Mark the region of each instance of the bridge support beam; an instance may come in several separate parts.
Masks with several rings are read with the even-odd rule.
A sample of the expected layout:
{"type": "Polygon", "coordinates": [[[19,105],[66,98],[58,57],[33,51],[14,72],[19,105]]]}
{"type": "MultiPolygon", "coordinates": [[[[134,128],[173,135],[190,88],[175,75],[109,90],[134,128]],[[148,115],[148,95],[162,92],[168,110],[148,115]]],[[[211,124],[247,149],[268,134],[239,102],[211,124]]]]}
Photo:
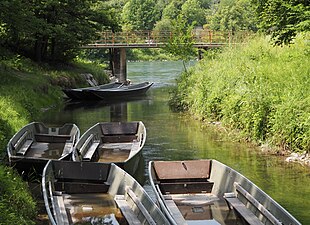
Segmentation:
{"type": "Polygon", "coordinates": [[[117,78],[119,82],[125,82],[127,79],[127,64],[126,53],[126,49],[124,48],[115,48],[113,49],[112,50],[112,56],[113,54],[112,61],[112,71],[113,75],[117,78]]]}

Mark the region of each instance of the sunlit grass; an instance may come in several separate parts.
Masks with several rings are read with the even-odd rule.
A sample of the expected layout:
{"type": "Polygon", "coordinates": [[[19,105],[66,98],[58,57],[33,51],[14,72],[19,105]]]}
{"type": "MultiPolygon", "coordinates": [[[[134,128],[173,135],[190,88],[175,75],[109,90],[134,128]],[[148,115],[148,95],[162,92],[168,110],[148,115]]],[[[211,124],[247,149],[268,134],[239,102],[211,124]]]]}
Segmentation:
{"type": "Polygon", "coordinates": [[[211,54],[202,61],[188,74],[183,74],[178,81],[178,86],[170,102],[173,106],[188,108],[190,112],[196,116],[210,120],[221,120],[225,125],[239,130],[244,137],[260,143],[268,143],[286,149],[291,149],[295,151],[310,150],[310,70],[309,59],[310,51],[309,34],[296,38],[295,45],[279,47],[272,46],[266,38],[258,37],[246,44],[228,48],[217,54],[211,54]]]}
{"type": "MultiPolygon", "coordinates": [[[[37,64],[26,58],[7,52],[6,56],[0,54],[0,147],[0,155],[2,159],[6,153],[6,146],[10,138],[23,126],[33,121],[37,121],[44,109],[63,102],[63,94],[61,89],[65,87],[72,87],[86,85],[86,81],[82,78],[81,73],[91,73],[98,81],[103,83],[107,81],[107,77],[101,65],[96,65],[80,60],[70,64],[58,65],[37,64]]],[[[31,196],[27,186],[21,179],[12,169],[0,163],[0,224],[34,224],[36,213],[36,205],[34,200],[31,196]]]]}

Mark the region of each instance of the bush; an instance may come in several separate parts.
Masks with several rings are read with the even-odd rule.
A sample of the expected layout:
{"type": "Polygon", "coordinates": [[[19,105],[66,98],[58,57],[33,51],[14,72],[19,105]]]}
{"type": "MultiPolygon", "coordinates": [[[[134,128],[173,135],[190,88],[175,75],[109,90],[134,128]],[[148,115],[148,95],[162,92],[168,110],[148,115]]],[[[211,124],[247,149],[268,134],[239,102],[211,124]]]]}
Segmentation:
{"type": "Polygon", "coordinates": [[[186,107],[189,111],[197,116],[211,120],[221,120],[224,124],[240,131],[243,136],[260,143],[270,143],[275,146],[296,151],[310,149],[310,66],[308,62],[310,52],[309,33],[297,37],[294,44],[290,46],[278,47],[270,45],[268,39],[259,36],[245,44],[224,49],[221,53],[211,55],[203,60],[187,74],[183,74],[178,81],[178,86],[175,91],[170,102],[173,107],[186,107]]]}

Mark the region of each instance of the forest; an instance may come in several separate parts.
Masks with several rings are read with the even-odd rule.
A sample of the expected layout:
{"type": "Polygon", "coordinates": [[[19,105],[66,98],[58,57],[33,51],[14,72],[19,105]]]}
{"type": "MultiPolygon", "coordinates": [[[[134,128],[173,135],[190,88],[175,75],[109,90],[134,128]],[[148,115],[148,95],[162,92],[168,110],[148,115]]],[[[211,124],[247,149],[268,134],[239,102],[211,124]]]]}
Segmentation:
{"type": "MultiPolygon", "coordinates": [[[[309,40],[310,22],[310,11],[309,0],[105,0],[33,0],[29,1],[17,0],[0,0],[0,142],[1,154],[5,153],[5,147],[10,137],[25,124],[31,121],[44,109],[61,100],[61,88],[74,86],[81,83],[80,73],[87,72],[91,73],[102,83],[107,82],[102,66],[93,62],[99,57],[98,52],[86,53],[79,48],[98,38],[98,33],[102,31],[128,31],[145,30],[178,32],[181,39],[190,41],[190,30],[196,27],[209,30],[234,32],[247,31],[257,34],[255,38],[247,43],[236,48],[205,52],[204,58],[198,66],[181,75],[177,82],[170,104],[177,110],[185,110],[202,120],[221,121],[223,125],[240,131],[245,138],[261,144],[268,144],[295,151],[309,151],[310,142],[309,67],[308,61],[310,50],[309,40]],[[85,63],[90,57],[93,61],[85,63]]],[[[10,168],[0,162],[0,224],[37,224],[38,205],[31,195],[28,185],[10,168]]],[[[192,49],[183,49],[171,43],[167,48],[169,53],[186,60],[192,49]]]]}
{"type": "MultiPolygon", "coordinates": [[[[1,0],[0,5],[0,47],[4,48],[39,62],[55,62],[70,61],[80,54],[79,47],[96,39],[98,32],[107,30],[111,31],[144,30],[161,30],[170,31],[176,29],[175,22],[180,18],[189,26],[213,30],[228,31],[246,31],[261,32],[271,35],[276,45],[289,44],[298,32],[309,30],[309,18],[310,10],[306,0],[214,0],[109,0],[105,1],[93,0],[67,0],[61,1],[53,0],[33,1],[11,0],[1,0]]],[[[5,53],[1,53],[1,57],[5,57],[5,53]]]]}

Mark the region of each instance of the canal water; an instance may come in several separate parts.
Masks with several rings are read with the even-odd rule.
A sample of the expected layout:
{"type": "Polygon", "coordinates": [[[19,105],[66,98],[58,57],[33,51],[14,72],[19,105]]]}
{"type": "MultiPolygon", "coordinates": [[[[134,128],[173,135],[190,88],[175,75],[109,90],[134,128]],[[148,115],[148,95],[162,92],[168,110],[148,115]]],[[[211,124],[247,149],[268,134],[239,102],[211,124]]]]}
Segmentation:
{"type": "Polygon", "coordinates": [[[135,177],[145,188],[152,196],[147,175],[147,168],[149,160],[174,160],[197,159],[217,159],[245,175],[263,190],[278,202],[299,220],[303,224],[310,224],[310,169],[297,164],[286,163],[284,158],[264,154],[257,148],[243,143],[228,141],[224,134],[219,133],[216,127],[205,126],[200,122],[180,113],[171,112],[168,105],[169,91],[183,68],[182,62],[129,62],[128,67],[128,78],[134,83],[146,81],[155,82],[146,96],[125,101],[112,103],[102,102],[74,103],[68,102],[44,112],[40,120],[48,125],[55,125],[59,126],[65,123],[76,123],[80,128],[82,133],[88,128],[98,122],[111,121],[143,121],[147,130],[147,139],[143,151],[144,163],[135,177]]]}

